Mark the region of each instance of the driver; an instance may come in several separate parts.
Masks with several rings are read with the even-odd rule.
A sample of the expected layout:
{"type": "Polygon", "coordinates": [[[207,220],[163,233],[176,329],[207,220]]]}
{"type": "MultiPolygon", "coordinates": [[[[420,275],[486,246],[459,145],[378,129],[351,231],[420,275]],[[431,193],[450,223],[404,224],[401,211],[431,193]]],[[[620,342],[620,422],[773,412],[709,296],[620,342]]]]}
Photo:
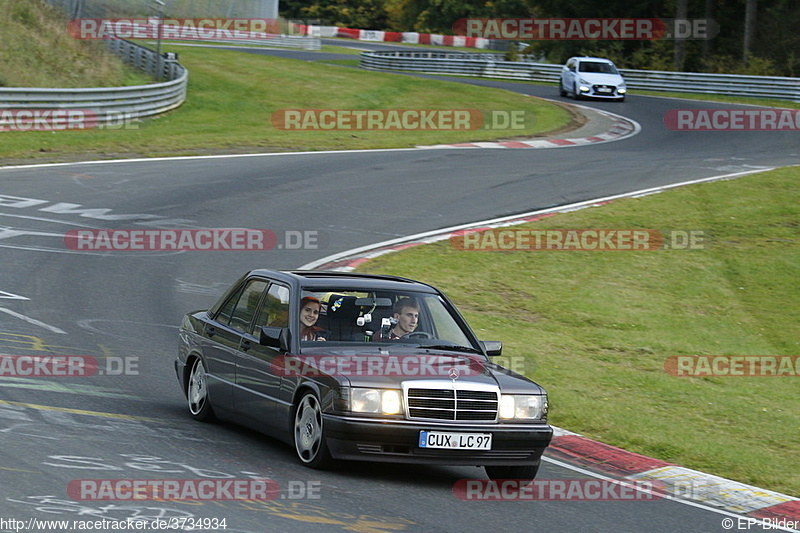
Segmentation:
{"type": "Polygon", "coordinates": [[[381,339],[399,339],[414,332],[418,326],[419,314],[419,305],[413,297],[399,299],[394,305],[392,318],[397,322],[388,332],[388,336],[382,335],[381,339]]]}

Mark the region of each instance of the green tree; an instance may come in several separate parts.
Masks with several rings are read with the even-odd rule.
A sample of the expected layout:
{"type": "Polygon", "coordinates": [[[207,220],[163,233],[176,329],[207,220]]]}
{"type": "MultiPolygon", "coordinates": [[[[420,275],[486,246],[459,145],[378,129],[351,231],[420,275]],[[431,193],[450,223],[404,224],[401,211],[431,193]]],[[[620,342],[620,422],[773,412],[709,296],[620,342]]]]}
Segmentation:
{"type": "Polygon", "coordinates": [[[289,19],[318,20],[322,25],[340,26],[361,29],[384,30],[388,24],[388,13],[385,7],[385,0],[291,0],[281,4],[281,15],[289,19]]]}
{"type": "Polygon", "coordinates": [[[390,8],[392,27],[397,31],[413,31],[452,34],[455,21],[466,18],[527,17],[532,16],[532,9],[525,0],[497,0],[493,2],[484,0],[390,0],[390,8]]]}

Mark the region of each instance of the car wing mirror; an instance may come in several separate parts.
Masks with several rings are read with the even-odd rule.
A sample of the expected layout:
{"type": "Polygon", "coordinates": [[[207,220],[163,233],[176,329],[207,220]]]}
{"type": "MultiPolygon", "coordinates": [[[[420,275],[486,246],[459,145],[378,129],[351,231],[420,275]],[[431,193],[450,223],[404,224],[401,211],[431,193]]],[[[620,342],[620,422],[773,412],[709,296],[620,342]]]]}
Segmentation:
{"type": "Polygon", "coordinates": [[[283,352],[290,352],[290,330],[287,328],[264,326],[261,328],[259,342],[262,345],[277,348],[283,352]]]}
{"type": "Polygon", "coordinates": [[[498,341],[480,341],[481,345],[488,356],[500,356],[502,353],[502,342],[498,341]]]}

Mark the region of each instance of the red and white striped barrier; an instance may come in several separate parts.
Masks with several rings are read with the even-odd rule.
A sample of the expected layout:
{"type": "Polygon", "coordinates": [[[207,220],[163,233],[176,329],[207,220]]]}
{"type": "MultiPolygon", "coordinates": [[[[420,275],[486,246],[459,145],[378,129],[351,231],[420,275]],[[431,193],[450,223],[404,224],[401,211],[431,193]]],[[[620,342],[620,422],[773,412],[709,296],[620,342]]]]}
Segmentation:
{"type": "Polygon", "coordinates": [[[484,49],[488,47],[489,39],[481,38],[434,34],[411,32],[395,32],[334,27],[335,33],[330,31],[330,27],[318,27],[320,34],[332,34],[337,37],[372,42],[392,42],[410,44],[419,44],[441,46],[475,48],[484,49]]]}

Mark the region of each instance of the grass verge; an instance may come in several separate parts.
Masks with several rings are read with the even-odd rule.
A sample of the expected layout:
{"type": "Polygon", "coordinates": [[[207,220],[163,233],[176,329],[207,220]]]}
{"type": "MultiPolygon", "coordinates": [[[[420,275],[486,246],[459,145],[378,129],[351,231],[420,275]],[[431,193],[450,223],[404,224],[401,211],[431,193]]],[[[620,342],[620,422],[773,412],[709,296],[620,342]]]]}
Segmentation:
{"type": "Polygon", "coordinates": [[[47,132],[3,132],[0,157],[18,159],[38,157],[57,160],[138,156],[179,155],[230,152],[362,149],[410,147],[422,145],[533,136],[564,129],[577,118],[563,107],[505,91],[350,69],[316,63],[224,50],[178,47],[166,45],[165,50],[179,52],[181,63],[189,69],[190,77],[187,101],[181,108],[161,117],[134,125],[136,129],[47,132]],[[483,129],[468,131],[367,131],[345,130],[309,131],[282,131],[271,124],[271,113],[284,109],[465,109],[523,111],[525,128],[519,130],[483,129]]]}
{"type": "Polygon", "coordinates": [[[601,251],[459,251],[446,241],[383,256],[365,263],[358,270],[408,276],[435,284],[447,292],[464,313],[481,339],[503,340],[505,357],[522,357],[523,372],[547,388],[552,403],[551,422],[594,439],[677,464],[800,497],[800,383],[797,377],[675,377],[664,372],[664,360],[671,355],[800,355],[800,188],[800,167],[792,167],[729,181],[701,184],[636,199],[618,200],[606,206],[553,216],[521,227],[536,229],[567,228],[617,228],[704,231],[704,249],[637,252],[601,251]]]}
{"type": "Polygon", "coordinates": [[[107,49],[104,43],[76,40],[66,32],[67,20],[60,9],[40,1],[26,0],[6,0],[0,13],[0,26],[2,30],[0,41],[0,86],[11,87],[42,87],[51,88],[106,87],[153,83],[151,78],[124,65],[122,61],[107,49]]]}

